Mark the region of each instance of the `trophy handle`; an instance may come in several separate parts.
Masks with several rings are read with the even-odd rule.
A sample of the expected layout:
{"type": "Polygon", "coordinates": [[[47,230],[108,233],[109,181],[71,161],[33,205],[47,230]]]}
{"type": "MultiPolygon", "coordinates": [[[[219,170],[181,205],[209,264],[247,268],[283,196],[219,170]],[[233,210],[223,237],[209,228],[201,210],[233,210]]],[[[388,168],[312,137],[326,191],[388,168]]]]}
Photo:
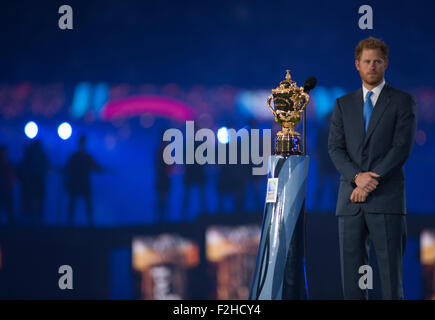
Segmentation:
{"type": "Polygon", "coordinates": [[[301,96],[305,98],[305,101],[303,105],[300,110],[300,113],[303,113],[309,101],[309,95],[303,91],[303,87],[301,87],[300,94],[301,96]]]}
{"type": "Polygon", "coordinates": [[[273,98],[273,94],[270,94],[267,100],[267,104],[269,108],[272,112],[275,117],[276,119],[277,117],[276,112],[275,112],[270,103],[273,98]]]}

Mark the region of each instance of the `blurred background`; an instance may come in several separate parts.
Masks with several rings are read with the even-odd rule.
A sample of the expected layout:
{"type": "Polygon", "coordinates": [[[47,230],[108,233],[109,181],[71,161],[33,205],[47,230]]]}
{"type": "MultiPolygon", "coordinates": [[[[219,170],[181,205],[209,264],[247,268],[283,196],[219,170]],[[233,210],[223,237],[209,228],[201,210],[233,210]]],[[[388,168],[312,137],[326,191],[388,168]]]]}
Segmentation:
{"type": "MultiPolygon", "coordinates": [[[[389,67],[386,73],[387,83],[416,95],[418,105],[418,129],[412,154],[405,165],[408,215],[408,240],[404,262],[405,299],[430,299],[435,297],[435,224],[434,180],[435,146],[435,88],[433,54],[435,50],[435,24],[432,17],[435,7],[432,1],[348,1],[202,1],[136,0],[112,1],[17,1],[1,4],[0,15],[1,48],[0,53],[0,299],[247,299],[258,245],[265,195],[266,175],[252,176],[253,165],[168,165],[162,160],[164,130],[176,127],[186,139],[186,121],[195,120],[195,131],[205,127],[213,130],[217,143],[226,143],[226,129],[278,129],[266,104],[267,97],[285,76],[286,68],[300,87],[310,75],[317,77],[319,85],[312,91],[307,111],[307,151],[310,161],[306,200],[307,238],[307,274],[310,299],[341,299],[337,219],[334,215],[339,178],[327,154],[328,121],[336,98],[361,87],[359,75],[354,66],[354,48],[361,39],[371,36],[382,38],[390,47],[389,67]],[[66,4],[73,8],[73,30],[62,30],[58,27],[59,7],[66,4]],[[373,8],[373,30],[360,30],[358,8],[365,3],[373,8]],[[58,268],[69,264],[74,272],[74,289],[60,290],[58,268]]],[[[380,298],[379,280],[373,258],[375,273],[373,298],[380,298]]]]}

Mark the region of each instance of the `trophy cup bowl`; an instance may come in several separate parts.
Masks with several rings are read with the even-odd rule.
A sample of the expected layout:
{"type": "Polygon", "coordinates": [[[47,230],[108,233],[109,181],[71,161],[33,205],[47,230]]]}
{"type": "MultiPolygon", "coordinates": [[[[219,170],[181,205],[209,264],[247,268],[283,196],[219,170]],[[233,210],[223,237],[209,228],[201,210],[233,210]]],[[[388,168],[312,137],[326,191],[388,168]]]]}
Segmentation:
{"type": "Polygon", "coordinates": [[[277,133],[275,139],[275,143],[274,154],[287,156],[292,155],[299,155],[303,154],[301,146],[301,135],[295,130],[295,126],[301,121],[303,113],[309,101],[309,95],[305,92],[303,87],[298,87],[294,81],[290,78],[290,70],[286,70],[286,79],[280,82],[280,86],[272,90],[272,94],[268,97],[267,102],[269,108],[274,115],[276,122],[282,126],[282,130],[277,133]],[[270,104],[273,100],[274,107],[270,104]]]}

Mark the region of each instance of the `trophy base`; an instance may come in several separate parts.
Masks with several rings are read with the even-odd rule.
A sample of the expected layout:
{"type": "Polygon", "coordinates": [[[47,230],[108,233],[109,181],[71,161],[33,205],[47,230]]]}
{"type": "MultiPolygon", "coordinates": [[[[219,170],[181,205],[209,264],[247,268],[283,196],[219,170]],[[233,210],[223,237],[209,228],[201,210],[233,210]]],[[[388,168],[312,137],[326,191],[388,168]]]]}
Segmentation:
{"type": "Polygon", "coordinates": [[[290,156],[291,155],[303,155],[301,144],[301,139],[298,134],[294,134],[282,132],[275,137],[275,148],[274,155],[290,156]]]}

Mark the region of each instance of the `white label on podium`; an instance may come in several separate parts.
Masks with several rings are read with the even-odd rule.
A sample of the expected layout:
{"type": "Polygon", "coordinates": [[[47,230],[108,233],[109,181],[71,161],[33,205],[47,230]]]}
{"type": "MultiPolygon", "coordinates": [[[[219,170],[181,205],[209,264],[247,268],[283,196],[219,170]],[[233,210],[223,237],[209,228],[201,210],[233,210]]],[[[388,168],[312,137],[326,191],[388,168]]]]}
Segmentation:
{"type": "Polygon", "coordinates": [[[274,203],[276,202],[278,187],[278,178],[270,178],[268,179],[267,188],[266,203],[274,203]]]}

